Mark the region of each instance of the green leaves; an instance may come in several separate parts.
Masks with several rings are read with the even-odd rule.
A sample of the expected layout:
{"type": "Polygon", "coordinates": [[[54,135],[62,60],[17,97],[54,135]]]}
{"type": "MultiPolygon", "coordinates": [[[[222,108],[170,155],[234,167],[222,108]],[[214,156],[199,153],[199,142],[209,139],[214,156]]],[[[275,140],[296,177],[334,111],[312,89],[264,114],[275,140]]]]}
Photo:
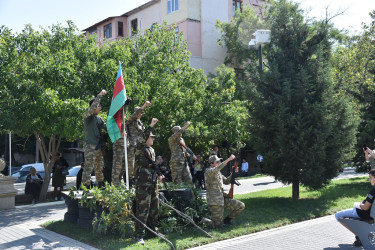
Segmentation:
{"type": "Polygon", "coordinates": [[[102,89],[106,89],[110,94],[103,96],[101,103],[103,107],[101,116],[105,118],[110,105],[119,62],[121,60],[127,95],[134,99],[128,110],[128,116],[136,106],[140,106],[148,99],[153,104],[146,111],[142,119],[147,126],[153,117],[160,119],[155,131],[158,136],[155,146],[156,151],[168,156],[167,140],[174,125],[183,125],[188,121],[192,121],[192,125],[186,133],[187,144],[195,151],[208,151],[212,144],[230,140],[234,142],[248,138],[244,123],[239,120],[247,117],[243,103],[234,101],[236,87],[233,70],[223,67],[217,70],[217,76],[211,76],[209,83],[202,70],[189,67],[190,54],[187,49],[187,45],[181,34],[176,37],[174,30],[166,25],[155,25],[143,35],[138,35],[97,46],[94,37],[82,37],[72,22],[68,22],[66,27],[54,25],[48,30],[36,31],[29,25],[19,34],[13,36],[7,28],[1,28],[0,45],[0,62],[0,80],[5,83],[0,86],[0,99],[4,104],[0,115],[3,122],[0,129],[10,131],[25,136],[37,131],[46,137],[54,135],[70,140],[82,139],[83,135],[82,117],[90,99],[97,95],[102,89]]]}
{"type": "Polygon", "coordinates": [[[286,0],[279,0],[272,5],[267,15],[266,22],[271,26],[271,42],[268,47],[266,55],[270,69],[265,71],[259,84],[253,81],[249,81],[253,101],[252,110],[252,130],[254,134],[255,148],[264,155],[265,171],[286,183],[293,183],[293,197],[298,198],[298,183],[312,189],[320,188],[328,183],[337,173],[343,162],[350,159],[355,141],[355,136],[358,123],[348,96],[338,95],[334,88],[332,75],[331,60],[330,26],[324,21],[311,24],[305,21],[301,11],[296,4],[286,0]]]}

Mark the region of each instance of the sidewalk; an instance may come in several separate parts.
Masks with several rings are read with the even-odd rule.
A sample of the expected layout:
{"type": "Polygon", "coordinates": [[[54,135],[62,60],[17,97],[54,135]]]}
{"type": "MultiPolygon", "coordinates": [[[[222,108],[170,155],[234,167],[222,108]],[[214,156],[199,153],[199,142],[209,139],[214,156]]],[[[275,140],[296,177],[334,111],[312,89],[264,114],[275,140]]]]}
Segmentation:
{"type": "Polygon", "coordinates": [[[228,249],[245,249],[268,250],[297,250],[301,249],[308,250],[313,250],[354,249],[363,249],[359,247],[352,247],[351,245],[354,241],[354,235],[339,223],[336,220],[333,215],[301,222],[282,227],[277,228],[222,241],[217,242],[195,248],[191,248],[191,250],[205,249],[205,250],[228,249]]]}
{"type": "Polygon", "coordinates": [[[45,229],[39,226],[47,221],[63,219],[66,211],[66,206],[63,200],[59,202],[52,202],[33,205],[18,206],[14,209],[1,211],[0,216],[0,249],[80,249],[95,249],[95,248],[67,237],[45,229]]]}

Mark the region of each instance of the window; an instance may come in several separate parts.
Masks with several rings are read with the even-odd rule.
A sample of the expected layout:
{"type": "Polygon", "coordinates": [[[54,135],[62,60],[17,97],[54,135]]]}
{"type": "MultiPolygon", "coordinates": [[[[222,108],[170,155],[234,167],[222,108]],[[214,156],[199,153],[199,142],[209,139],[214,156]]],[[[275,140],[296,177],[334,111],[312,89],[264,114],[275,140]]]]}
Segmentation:
{"type": "Polygon", "coordinates": [[[179,9],[179,0],[167,0],[167,6],[168,14],[176,11],[179,9]]]}
{"type": "Polygon", "coordinates": [[[95,28],[93,28],[89,30],[89,34],[94,36],[96,39],[97,30],[96,26],[95,28]]]}
{"type": "Polygon", "coordinates": [[[112,36],[112,24],[110,23],[106,25],[104,25],[104,37],[107,38],[111,38],[112,36]]]}
{"type": "Polygon", "coordinates": [[[241,14],[242,12],[242,0],[233,0],[232,3],[232,13],[233,17],[235,15],[235,11],[238,9],[240,9],[241,14]]]}
{"type": "Polygon", "coordinates": [[[123,22],[118,22],[118,36],[123,36],[123,22]]]}
{"type": "Polygon", "coordinates": [[[131,21],[131,35],[135,35],[137,32],[138,27],[137,26],[138,24],[137,19],[135,19],[131,21]]]}

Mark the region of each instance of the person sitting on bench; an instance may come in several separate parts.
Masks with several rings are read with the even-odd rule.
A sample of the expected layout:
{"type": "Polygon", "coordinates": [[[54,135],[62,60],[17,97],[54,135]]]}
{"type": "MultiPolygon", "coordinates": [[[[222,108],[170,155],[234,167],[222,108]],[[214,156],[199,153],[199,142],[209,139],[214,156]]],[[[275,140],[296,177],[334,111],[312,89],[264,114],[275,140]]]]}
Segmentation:
{"type": "MultiPolygon", "coordinates": [[[[338,220],[341,218],[351,218],[364,220],[368,220],[372,219],[370,216],[371,207],[374,201],[375,195],[375,169],[369,171],[369,180],[371,184],[373,187],[370,191],[365,200],[362,201],[362,203],[358,202],[354,202],[353,208],[345,210],[340,211],[335,214],[336,220],[338,220]]],[[[358,236],[348,227],[344,224],[340,222],[340,223],[353,233],[355,234],[356,239],[353,244],[353,246],[362,246],[362,244],[358,236]]]]}

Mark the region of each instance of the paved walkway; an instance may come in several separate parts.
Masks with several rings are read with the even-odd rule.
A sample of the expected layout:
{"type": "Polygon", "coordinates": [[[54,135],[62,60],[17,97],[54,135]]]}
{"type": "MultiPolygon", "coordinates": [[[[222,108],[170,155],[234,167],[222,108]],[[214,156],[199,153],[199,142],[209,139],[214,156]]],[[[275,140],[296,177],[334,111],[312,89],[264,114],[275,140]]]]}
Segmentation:
{"type": "Polygon", "coordinates": [[[1,211],[0,216],[0,249],[82,249],[95,249],[95,248],[80,242],[64,236],[45,229],[39,226],[47,221],[63,219],[66,208],[64,201],[44,203],[34,205],[18,206],[14,209],[1,211]]]}
{"type": "Polygon", "coordinates": [[[333,215],[293,224],[286,226],[268,230],[243,236],[198,247],[190,249],[192,250],[205,249],[203,250],[224,249],[237,249],[276,250],[298,250],[302,249],[306,250],[351,249],[362,249],[362,248],[350,246],[354,240],[354,236],[350,231],[346,229],[339,223],[335,219],[333,215]]]}
{"type": "MultiPolygon", "coordinates": [[[[303,249],[361,249],[350,247],[354,239],[352,234],[342,226],[336,222],[333,216],[328,216],[315,219],[257,233],[247,235],[229,240],[214,243],[192,249],[222,249],[226,248],[239,249],[303,249]]],[[[66,207],[63,201],[61,202],[53,202],[34,205],[18,206],[14,209],[2,211],[0,213],[0,249],[96,249],[90,246],[64,236],[55,233],[38,226],[47,221],[63,219],[66,207]]],[[[264,177],[262,178],[240,180],[242,185],[235,188],[235,194],[253,192],[261,190],[282,187],[282,183],[274,183],[273,177],[264,177]]],[[[355,173],[350,169],[346,169],[340,176],[344,178],[354,177],[364,175],[355,173]]]]}

